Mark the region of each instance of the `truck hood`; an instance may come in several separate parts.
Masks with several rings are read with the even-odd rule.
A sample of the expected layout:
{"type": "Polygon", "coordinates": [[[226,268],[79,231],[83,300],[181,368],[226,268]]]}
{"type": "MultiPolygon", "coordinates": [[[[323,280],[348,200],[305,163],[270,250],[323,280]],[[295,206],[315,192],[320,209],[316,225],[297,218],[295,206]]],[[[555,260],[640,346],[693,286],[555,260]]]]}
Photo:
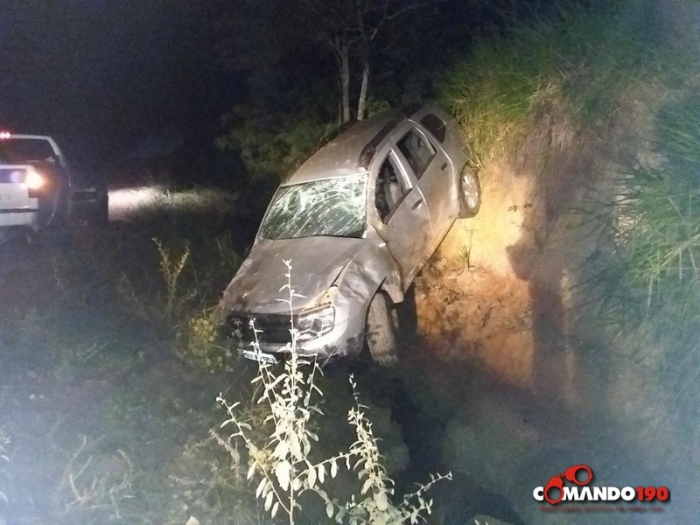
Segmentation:
{"type": "Polygon", "coordinates": [[[314,305],[320,297],[334,282],[342,270],[361,250],[364,245],[369,242],[365,239],[330,237],[309,237],[300,239],[270,240],[262,240],[255,244],[253,248],[224,293],[222,305],[225,311],[246,311],[258,313],[283,313],[289,311],[289,305],[281,301],[289,298],[289,291],[283,288],[287,283],[287,268],[283,261],[291,261],[291,283],[295,293],[304,297],[295,297],[293,304],[295,310],[314,305]]]}

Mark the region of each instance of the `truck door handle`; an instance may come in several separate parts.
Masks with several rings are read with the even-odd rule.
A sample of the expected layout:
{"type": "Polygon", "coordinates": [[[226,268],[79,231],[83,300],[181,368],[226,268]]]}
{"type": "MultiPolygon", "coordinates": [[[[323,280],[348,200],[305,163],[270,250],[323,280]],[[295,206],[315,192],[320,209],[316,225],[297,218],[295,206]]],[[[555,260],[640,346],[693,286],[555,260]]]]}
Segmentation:
{"type": "Polygon", "coordinates": [[[411,209],[413,210],[417,210],[423,203],[423,199],[419,199],[412,205],[411,209]]]}
{"type": "Polygon", "coordinates": [[[441,166],[441,170],[444,171],[445,171],[446,167],[447,169],[448,164],[446,163],[445,163],[441,166]]]}

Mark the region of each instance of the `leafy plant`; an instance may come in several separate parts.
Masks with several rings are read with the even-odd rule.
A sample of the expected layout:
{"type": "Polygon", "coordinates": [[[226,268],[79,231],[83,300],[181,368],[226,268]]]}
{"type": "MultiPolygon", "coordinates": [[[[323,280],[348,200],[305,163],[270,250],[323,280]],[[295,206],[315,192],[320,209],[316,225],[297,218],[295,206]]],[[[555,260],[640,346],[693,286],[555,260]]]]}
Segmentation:
{"type": "Polygon", "coordinates": [[[169,327],[187,311],[186,307],[199,291],[193,288],[183,293],[185,274],[185,270],[189,265],[191,253],[187,245],[178,257],[159,239],[153,238],[157,251],[161,282],[159,291],[148,290],[144,292],[141,287],[134,284],[131,277],[123,272],[116,285],[119,301],[131,314],[160,327],[169,327]]]}
{"type": "Polygon", "coordinates": [[[203,310],[187,320],[182,322],[178,328],[177,336],[179,348],[177,352],[178,357],[190,367],[212,373],[219,371],[232,371],[233,352],[229,346],[220,342],[221,311],[216,307],[203,310]]]}
{"type": "MultiPolygon", "coordinates": [[[[431,512],[431,503],[422,496],[434,483],[443,479],[451,479],[451,475],[436,476],[414,493],[404,497],[399,505],[392,503],[393,482],[386,473],[371,424],[363,411],[366,407],[360,404],[354,380],[350,378],[356,403],[348,415],[348,420],[355,429],[357,438],[348,450],[320,460],[314,459],[313,445],[319,439],[311,426],[312,415],[322,415],[317,400],[322,393],[313,380],[322,371],[317,363],[304,360],[297,352],[297,330],[290,325],[291,342],[286,346],[289,356],[280,373],[276,375],[274,366],[261,360],[257,375],[251,382],[259,387],[256,404],[266,404],[267,414],[262,423],[254,428],[237,410],[241,402],[229,403],[220,395],[217,400],[226,410],[228,418],[220,427],[232,426],[234,430],[227,438],[213,433],[219,443],[228,450],[235,465],[240,463],[240,454],[235,444],[240,439],[247,449],[249,460],[247,479],[259,478],[254,496],[263,500],[265,509],[274,517],[281,511],[287,515],[289,524],[297,523],[303,510],[299,502],[304,493],[315,493],[325,503],[327,516],[339,523],[348,522],[353,525],[382,523],[397,525],[407,522],[416,523],[423,512],[431,512]],[[342,464],[349,470],[355,470],[361,486],[356,496],[344,504],[330,497],[323,486],[327,480],[335,478],[342,464]]],[[[291,264],[285,260],[288,298],[284,300],[292,311],[292,302],[297,297],[291,284],[291,264]]],[[[255,351],[260,352],[258,341],[253,344],[255,351]]],[[[252,326],[257,339],[258,329],[252,326]]]]}
{"type": "Polygon", "coordinates": [[[172,319],[175,312],[181,305],[179,290],[180,290],[180,279],[183,271],[189,259],[190,255],[189,247],[185,247],[185,249],[179,258],[172,255],[169,249],[164,246],[161,241],[157,239],[152,239],[156,245],[160,258],[160,273],[164,280],[166,292],[164,306],[164,314],[167,319],[172,319]]]}
{"type": "Polygon", "coordinates": [[[350,380],[356,405],[348,412],[348,421],[355,428],[357,439],[350,449],[350,458],[359,458],[354,465],[359,480],[362,484],[359,494],[363,499],[356,500],[355,495],[344,506],[340,506],[336,519],[339,524],[343,518],[343,509],[347,514],[347,518],[351,525],[368,524],[402,525],[407,522],[417,523],[424,513],[431,514],[432,502],[425,499],[424,495],[436,482],[453,479],[451,473],[444,475],[432,475],[429,483],[422,485],[413,493],[404,495],[398,505],[394,505],[391,500],[394,493],[393,480],[388,476],[379,453],[378,442],[372,431],[372,424],[363,412],[367,407],[360,404],[356,384],[351,374],[350,380]]]}
{"type": "Polygon", "coordinates": [[[249,175],[253,180],[267,178],[278,179],[284,177],[289,170],[305,159],[314,148],[335,126],[330,123],[308,116],[310,113],[288,112],[274,116],[270,108],[247,105],[234,107],[232,111],[224,117],[224,122],[230,126],[228,133],[217,139],[216,144],[222,150],[239,150],[249,175]]]}

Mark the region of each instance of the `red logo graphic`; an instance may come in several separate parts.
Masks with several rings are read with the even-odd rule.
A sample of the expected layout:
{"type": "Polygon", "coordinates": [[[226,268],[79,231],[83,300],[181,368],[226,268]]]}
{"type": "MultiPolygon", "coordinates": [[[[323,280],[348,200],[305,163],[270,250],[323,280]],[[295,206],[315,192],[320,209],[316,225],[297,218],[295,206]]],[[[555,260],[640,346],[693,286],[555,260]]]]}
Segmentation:
{"type": "Polygon", "coordinates": [[[581,464],[567,468],[565,472],[552,477],[548,482],[544,489],[544,499],[549,503],[554,505],[560,502],[564,497],[564,479],[579,486],[584,486],[588,484],[592,481],[594,476],[591,468],[586,465],[581,464]],[[549,494],[551,489],[558,489],[559,495],[557,499],[552,499],[549,494]],[[585,472],[585,479],[581,480],[578,480],[579,472],[585,472]]]}

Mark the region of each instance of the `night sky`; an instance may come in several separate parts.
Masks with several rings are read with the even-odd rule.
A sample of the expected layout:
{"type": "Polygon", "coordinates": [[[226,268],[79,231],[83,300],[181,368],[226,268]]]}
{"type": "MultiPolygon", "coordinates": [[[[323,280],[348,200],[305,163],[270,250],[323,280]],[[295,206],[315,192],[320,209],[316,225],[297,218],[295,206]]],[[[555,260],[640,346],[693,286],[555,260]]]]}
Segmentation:
{"type": "Polygon", "coordinates": [[[55,135],[72,159],[87,164],[133,156],[148,156],[184,141],[210,145],[217,131],[218,118],[226,109],[231,96],[229,83],[218,61],[212,29],[213,12],[208,2],[180,0],[1,0],[0,5],[0,127],[17,132],[55,135]]]}
{"type": "MultiPolygon", "coordinates": [[[[264,31],[260,18],[266,13],[265,2],[236,4],[225,0],[0,0],[0,130],[54,135],[74,166],[98,167],[111,179],[114,165],[166,157],[177,150],[185,177],[198,177],[208,169],[202,164],[212,159],[222,160],[214,146],[214,139],[222,134],[221,118],[237,103],[258,101],[264,90],[273,101],[282,101],[285,108],[299,94],[290,89],[286,100],[280,96],[280,81],[303,86],[302,92],[321,74],[333,79],[334,58],[322,39],[309,35],[307,49],[280,46],[277,40],[272,50],[259,46],[260,35],[273,35],[284,41],[282,29],[288,21],[276,20],[264,31]],[[271,54],[284,56],[271,76],[263,66],[252,76],[249,62],[271,54]],[[233,65],[221,47],[227,39],[239,42],[233,65]],[[233,11],[238,17],[239,29],[233,29],[222,22],[233,11]]],[[[469,30],[492,25],[493,5],[540,5],[534,0],[432,0],[415,13],[413,28],[407,27],[410,17],[402,18],[383,53],[376,53],[371,88],[376,93],[380,86],[393,85],[381,95],[395,103],[401,101],[415,70],[424,70],[467,50],[469,30]]],[[[227,163],[224,172],[232,171],[227,163]]]]}

